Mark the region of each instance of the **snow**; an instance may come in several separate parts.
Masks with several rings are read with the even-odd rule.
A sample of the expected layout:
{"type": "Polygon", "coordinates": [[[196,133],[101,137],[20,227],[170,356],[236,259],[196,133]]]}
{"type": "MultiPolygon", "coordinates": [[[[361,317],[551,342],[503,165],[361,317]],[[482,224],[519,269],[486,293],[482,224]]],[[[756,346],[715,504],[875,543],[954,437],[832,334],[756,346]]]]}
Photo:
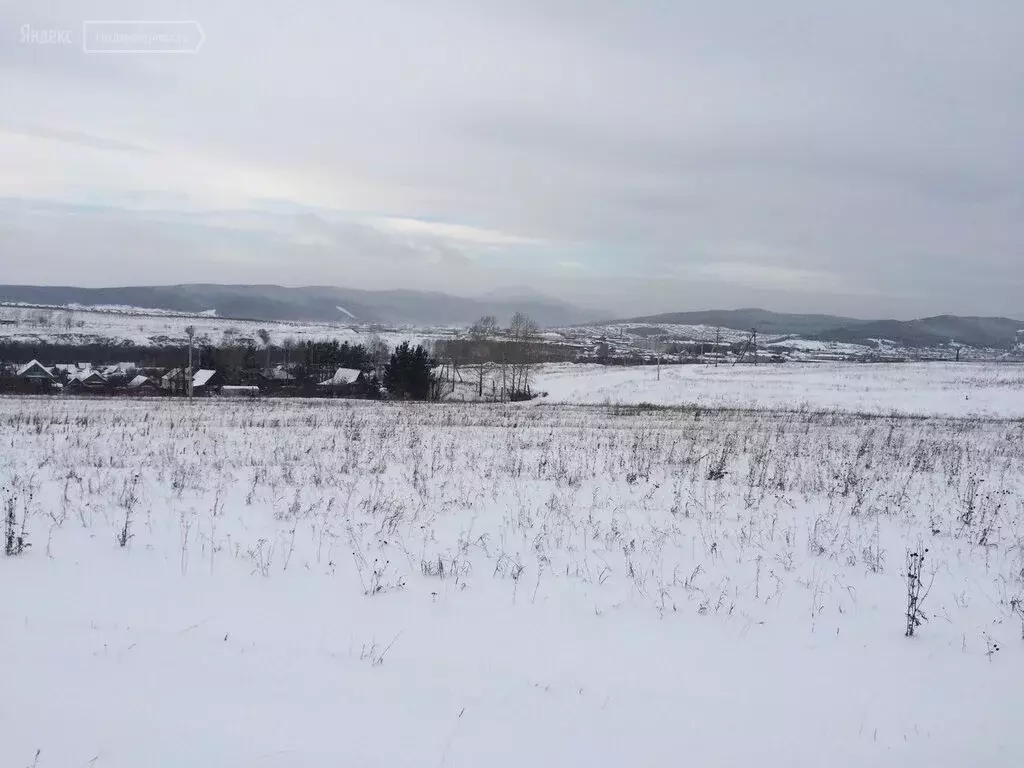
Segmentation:
{"type": "Polygon", "coordinates": [[[836,342],[797,338],[789,338],[761,345],[773,351],[791,349],[806,352],[820,353],[824,352],[849,356],[860,356],[876,351],[877,346],[869,346],[860,344],[836,342]]]}
{"type": "Polygon", "coordinates": [[[393,347],[407,340],[412,346],[458,335],[459,328],[393,328],[361,327],[331,323],[244,320],[218,317],[213,311],[193,315],[127,307],[98,311],[94,309],[57,307],[21,307],[10,304],[0,304],[0,308],[14,314],[18,322],[13,325],[0,325],[0,341],[78,345],[102,343],[150,346],[187,345],[186,326],[195,327],[197,344],[258,343],[260,330],[269,331],[274,345],[279,346],[289,341],[299,344],[309,341],[334,341],[366,344],[377,337],[393,347]],[[46,326],[32,320],[39,314],[49,315],[46,326]]]}
{"type": "MultiPolygon", "coordinates": [[[[173,311],[154,308],[150,308],[138,307],[130,305],[106,304],[91,304],[69,303],[60,307],[73,311],[83,311],[125,314],[175,315],[190,314],[173,311]]],[[[23,306],[39,306],[37,305],[32,305],[20,304],[23,306]]]]}
{"type": "Polygon", "coordinates": [[[151,381],[149,377],[140,374],[135,376],[128,384],[127,387],[133,389],[141,387],[144,384],[151,381]]]}
{"type": "MultiPolygon", "coordinates": [[[[0,734],[5,766],[35,766],[290,768],[336,765],[522,768],[526,766],[900,766],[1017,768],[1024,760],[1019,706],[1024,650],[1017,599],[1024,599],[1024,422],[1003,420],[880,417],[785,410],[647,410],[561,404],[436,405],[325,400],[156,400],[1,397],[0,508],[12,510],[32,546],[21,556],[0,557],[0,680],[0,734]],[[906,639],[906,552],[926,548],[924,622],[906,639]]],[[[836,400],[821,375],[861,398],[892,385],[896,402],[938,377],[976,399],[1010,384],[1003,368],[882,368],[865,380],[839,366],[794,366],[784,374],[739,367],[715,380],[733,399],[787,391],[779,376],[803,377],[808,400],[836,400]]],[[[597,370],[574,379],[612,385],[597,370]]]]}
{"type": "MultiPolygon", "coordinates": [[[[570,336],[585,335],[589,337],[605,339],[610,342],[616,341],[619,336],[630,337],[641,335],[646,331],[676,339],[685,339],[713,343],[717,340],[722,343],[736,343],[746,341],[750,336],[750,331],[705,325],[662,323],[622,323],[622,324],[591,326],[575,326],[559,330],[564,334],[570,336]]],[[[758,337],[762,343],[774,341],[786,337],[776,334],[762,334],[758,337]]]]}
{"type": "Polygon", "coordinates": [[[1003,363],[896,363],[874,364],[848,363],[733,365],[688,365],[662,366],[659,382],[655,365],[627,367],[565,364],[542,366],[534,377],[534,389],[549,393],[544,402],[587,404],[618,403],[766,409],[833,409],[880,414],[893,412],[918,415],[1024,417],[1024,365],[1003,363]]]}
{"type": "Polygon", "coordinates": [[[339,306],[336,306],[336,309],[344,314],[350,318],[356,319],[356,316],[343,307],[339,306]]]}

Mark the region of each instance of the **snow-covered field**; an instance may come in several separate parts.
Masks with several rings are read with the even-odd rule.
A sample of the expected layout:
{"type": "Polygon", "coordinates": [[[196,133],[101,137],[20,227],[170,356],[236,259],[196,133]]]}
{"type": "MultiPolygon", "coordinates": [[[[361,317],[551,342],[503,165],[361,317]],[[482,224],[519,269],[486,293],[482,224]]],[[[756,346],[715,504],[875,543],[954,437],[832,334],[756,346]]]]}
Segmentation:
{"type": "MultiPolygon", "coordinates": [[[[149,401],[1,398],[0,408],[2,502],[32,546],[20,556],[0,557],[0,763],[18,768],[417,766],[943,766],[1024,764],[1020,701],[1024,662],[1020,600],[1024,593],[1024,424],[1010,421],[874,418],[835,413],[648,410],[540,405],[429,405],[291,401],[149,401]],[[906,639],[906,555],[925,551],[923,623],[906,639]]],[[[978,375],[971,397],[982,396],[991,375],[978,375]]]]}
{"type": "Polygon", "coordinates": [[[1024,365],[1008,363],[893,363],[889,364],[823,363],[806,364],[788,363],[769,365],[715,366],[701,365],[662,366],[659,381],[656,366],[624,367],[589,365],[552,365],[539,368],[534,380],[536,389],[549,393],[546,401],[585,404],[622,404],[689,405],[735,408],[839,410],[879,414],[895,413],[916,415],[1024,417],[1024,365]]]}
{"type": "MultiPolygon", "coordinates": [[[[593,326],[581,325],[563,329],[567,333],[578,335],[585,335],[592,338],[603,337],[613,342],[620,338],[644,338],[649,336],[664,337],[683,340],[701,341],[711,344],[717,341],[724,344],[744,342],[750,337],[750,331],[704,325],[680,324],[623,323],[593,326]]],[[[776,334],[762,334],[760,338],[763,343],[776,341],[787,337],[776,334]]]]}
{"type": "Polygon", "coordinates": [[[405,341],[415,344],[450,335],[451,329],[397,329],[373,331],[369,328],[326,323],[242,320],[203,315],[176,314],[158,310],[145,310],[128,307],[86,308],[29,308],[0,304],[0,319],[16,320],[15,324],[0,324],[0,341],[78,345],[100,343],[144,346],[187,345],[186,327],[194,326],[198,343],[217,345],[250,342],[259,343],[259,330],[268,330],[274,345],[280,346],[287,342],[330,341],[366,343],[375,335],[393,347],[405,341]]]}

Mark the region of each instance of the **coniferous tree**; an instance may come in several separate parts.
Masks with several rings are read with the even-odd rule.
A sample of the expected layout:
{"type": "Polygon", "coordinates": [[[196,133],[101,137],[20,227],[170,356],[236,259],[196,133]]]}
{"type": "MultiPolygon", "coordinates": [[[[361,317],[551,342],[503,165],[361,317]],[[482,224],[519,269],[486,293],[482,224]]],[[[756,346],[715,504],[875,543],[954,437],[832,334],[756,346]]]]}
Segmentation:
{"type": "Polygon", "coordinates": [[[384,372],[384,384],[392,398],[422,400],[429,399],[431,388],[431,372],[432,362],[422,344],[412,348],[408,342],[404,342],[394,350],[384,372]]]}

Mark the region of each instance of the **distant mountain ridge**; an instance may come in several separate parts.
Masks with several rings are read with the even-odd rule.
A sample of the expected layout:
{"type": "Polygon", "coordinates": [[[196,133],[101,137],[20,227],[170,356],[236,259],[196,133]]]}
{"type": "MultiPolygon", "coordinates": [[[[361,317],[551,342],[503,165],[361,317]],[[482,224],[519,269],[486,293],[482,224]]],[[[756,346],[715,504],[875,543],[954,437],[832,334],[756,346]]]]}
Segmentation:
{"type": "Polygon", "coordinates": [[[1008,318],[942,315],[906,321],[888,320],[865,322],[845,327],[839,327],[817,334],[816,338],[827,341],[866,342],[875,339],[885,339],[913,347],[931,347],[949,344],[982,348],[1012,348],[1018,340],[1020,331],[1024,330],[1024,322],[1008,318]]]}
{"type": "Polygon", "coordinates": [[[44,305],[118,305],[194,314],[213,311],[220,317],[272,321],[322,322],[422,326],[467,326],[483,315],[494,315],[504,325],[517,310],[526,313],[544,327],[564,327],[584,324],[601,326],[631,324],[708,326],[743,331],[756,328],[759,333],[826,341],[869,344],[880,338],[909,347],[923,348],[954,344],[981,348],[1008,349],[1018,343],[1024,321],[1009,318],[944,315],[905,321],[890,319],[865,320],[835,315],[780,313],[754,308],[664,313],[620,320],[597,321],[600,314],[548,297],[527,288],[511,287],[472,298],[419,290],[368,290],[321,286],[288,287],[266,285],[182,284],[178,285],[93,288],[57,286],[0,285],[0,301],[44,305]]]}
{"type": "Polygon", "coordinates": [[[494,315],[505,324],[514,312],[523,311],[544,327],[570,325],[594,320],[600,314],[536,294],[502,297],[499,291],[476,299],[436,292],[409,290],[375,291],[324,286],[286,287],[270,285],[182,284],[178,285],[94,288],[12,285],[0,286],[0,301],[52,305],[122,305],[187,313],[214,311],[220,316],[263,320],[332,322],[432,326],[467,325],[484,315],[494,315]]]}
{"type": "Polygon", "coordinates": [[[603,324],[642,323],[659,324],[716,326],[736,330],[749,330],[756,328],[760,333],[775,334],[813,334],[837,328],[868,322],[851,318],[830,315],[777,313],[761,309],[746,308],[733,310],[713,310],[667,313],[608,322],[603,324]]]}
{"type": "Polygon", "coordinates": [[[759,333],[798,336],[814,340],[871,344],[874,340],[883,339],[916,348],[933,347],[952,343],[971,347],[1004,349],[1013,347],[1024,329],[1024,321],[1001,317],[983,317],[943,315],[906,321],[888,319],[868,320],[829,315],[776,313],[760,309],[738,309],[669,313],[605,322],[600,325],[639,323],[661,325],[694,325],[715,326],[736,330],[756,329],[759,333]]]}

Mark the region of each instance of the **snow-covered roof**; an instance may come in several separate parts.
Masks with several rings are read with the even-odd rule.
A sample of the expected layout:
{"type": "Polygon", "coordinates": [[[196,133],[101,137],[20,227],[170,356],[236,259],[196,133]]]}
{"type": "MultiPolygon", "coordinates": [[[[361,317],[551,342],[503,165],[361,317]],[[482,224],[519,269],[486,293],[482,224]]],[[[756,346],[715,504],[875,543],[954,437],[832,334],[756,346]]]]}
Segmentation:
{"type": "Polygon", "coordinates": [[[50,369],[44,366],[36,360],[34,359],[17,370],[16,376],[20,377],[24,376],[34,371],[38,371],[43,373],[50,377],[53,375],[50,369]]]}
{"type": "Polygon", "coordinates": [[[358,369],[344,368],[338,368],[332,377],[319,383],[320,386],[337,386],[347,384],[355,381],[362,372],[358,369]]]}
{"type": "Polygon", "coordinates": [[[180,368],[175,368],[168,371],[162,375],[161,379],[169,381],[183,377],[183,370],[180,368]]]}
{"type": "Polygon", "coordinates": [[[281,381],[291,381],[295,378],[287,369],[282,366],[278,366],[276,367],[262,370],[261,372],[264,377],[270,380],[281,381]]]}
{"type": "Polygon", "coordinates": [[[130,388],[137,388],[148,382],[152,383],[149,377],[140,374],[136,376],[126,385],[130,388]]]}
{"type": "Polygon", "coordinates": [[[121,362],[114,364],[108,365],[103,368],[104,375],[113,375],[125,373],[136,368],[135,364],[130,362],[121,362]]]}
{"type": "Polygon", "coordinates": [[[207,384],[212,377],[216,374],[216,370],[205,369],[201,369],[196,371],[193,377],[193,386],[203,386],[207,384]]]}
{"type": "Polygon", "coordinates": [[[97,370],[83,370],[73,375],[69,378],[69,382],[78,381],[84,383],[91,380],[101,382],[106,382],[105,378],[97,370]]]}

